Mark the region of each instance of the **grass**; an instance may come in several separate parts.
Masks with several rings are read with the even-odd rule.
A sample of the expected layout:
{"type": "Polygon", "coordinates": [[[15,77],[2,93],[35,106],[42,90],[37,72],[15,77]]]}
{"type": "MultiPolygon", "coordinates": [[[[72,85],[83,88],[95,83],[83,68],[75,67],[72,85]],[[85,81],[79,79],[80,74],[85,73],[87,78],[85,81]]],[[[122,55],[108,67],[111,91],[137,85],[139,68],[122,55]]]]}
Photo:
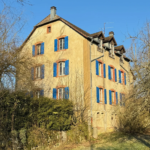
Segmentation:
{"type": "Polygon", "coordinates": [[[105,133],[100,135],[97,140],[92,139],[91,143],[90,141],[90,146],[87,147],[83,146],[82,145],[76,148],[72,149],[73,150],[150,150],[150,136],[148,135],[137,135],[133,136],[121,133],[117,132],[119,133],[114,132],[116,133],[105,133]]]}

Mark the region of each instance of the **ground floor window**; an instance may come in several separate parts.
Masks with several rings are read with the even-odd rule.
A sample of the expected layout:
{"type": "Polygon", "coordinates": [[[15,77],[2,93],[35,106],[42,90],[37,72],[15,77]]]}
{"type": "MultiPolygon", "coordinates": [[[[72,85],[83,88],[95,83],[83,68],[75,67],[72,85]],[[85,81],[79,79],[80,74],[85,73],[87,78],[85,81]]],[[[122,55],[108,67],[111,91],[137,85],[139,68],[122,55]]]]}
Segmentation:
{"type": "Polygon", "coordinates": [[[59,88],[58,91],[58,99],[64,99],[64,88],[59,88]]]}

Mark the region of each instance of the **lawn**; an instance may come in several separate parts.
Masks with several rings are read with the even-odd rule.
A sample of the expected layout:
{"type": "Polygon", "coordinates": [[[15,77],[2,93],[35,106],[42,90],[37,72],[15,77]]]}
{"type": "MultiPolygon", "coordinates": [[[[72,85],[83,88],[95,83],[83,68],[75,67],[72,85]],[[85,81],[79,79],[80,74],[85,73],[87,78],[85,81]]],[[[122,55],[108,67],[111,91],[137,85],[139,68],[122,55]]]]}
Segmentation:
{"type": "Polygon", "coordinates": [[[84,144],[79,146],[79,147],[74,148],[71,150],[150,150],[150,136],[148,135],[133,135],[133,136],[121,133],[104,133],[106,134],[101,134],[96,140],[94,139],[90,142],[90,146],[84,146],[84,144]]]}

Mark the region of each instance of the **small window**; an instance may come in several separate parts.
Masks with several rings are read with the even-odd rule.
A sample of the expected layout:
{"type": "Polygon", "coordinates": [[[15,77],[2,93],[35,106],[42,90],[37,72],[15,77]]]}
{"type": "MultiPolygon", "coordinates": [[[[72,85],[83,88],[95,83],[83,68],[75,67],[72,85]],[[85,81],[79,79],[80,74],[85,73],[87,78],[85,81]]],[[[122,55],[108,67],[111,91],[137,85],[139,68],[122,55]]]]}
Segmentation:
{"type": "Polygon", "coordinates": [[[112,104],[115,104],[115,92],[113,90],[111,95],[112,97],[112,104]]]}
{"type": "Polygon", "coordinates": [[[102,76],[102,63],[99,62],[99,76],[102,76]]]}
{"type": "Polygon", "coordinates": [[[41,67],[39,66],[35,68],[36,76],[36,78],[41,78],[41,67]]]}
{"type": "Polygon", "coordinates": [[[102,100],[103,96],[103,89],[101,88],[99,88],[99,98],[100,102],[103,102],[103,98],[102,100]]]}
{"type": "Polygon", "coordinates": [[[59,74],[60,76],[65,75],[65,62],[59,62],[59,74]]]}
{"type": "Polygon", "coordinates": [[[58,91],[58,99],[64,99],[64,88],[59,88],[58,91]]]}
{"type": "Polygon", "coordinates": [[[37,55],[40,55],[41,53],[41,44],[39,44],[35,47],[37,47],[37,55]]]}
{"type": "Polygon", "coordinates": [[[51,27],[48,27],[47,29],[47,33],[50,33],[51,31],[51,27]]]}
{"type": "Polygon", "coordinates": [[[65,40],[66,39],[62,38],[60,39],[59,40],[59,50],[61,50],[65,49],[65,40]]]}
{"type": "Polygon", "coordinates": [[[114,68],[111,67],[111,80],[115,79],[114,78],[114,68]]]}
{"type": "Polygon", "coordinates": [[[35,93],[35,97],[38,98],[40,97],[40,91],[36,91],[35,93]]]}

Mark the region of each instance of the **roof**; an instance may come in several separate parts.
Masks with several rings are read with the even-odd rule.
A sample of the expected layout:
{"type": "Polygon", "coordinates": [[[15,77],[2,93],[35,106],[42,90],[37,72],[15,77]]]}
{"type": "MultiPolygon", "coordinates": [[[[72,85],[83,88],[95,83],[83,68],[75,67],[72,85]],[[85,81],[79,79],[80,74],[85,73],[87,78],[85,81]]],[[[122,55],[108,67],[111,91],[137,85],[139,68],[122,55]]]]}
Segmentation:
{"type": "Polygon", "coordinates": [[[114,42],[115,47],[117,44],[117,43],[114,37],[115,36],[107,36],[109,37],[105,37],[103,42],[106,43],[111,41],[112,39],[114,42]]]}
{"type": "Polygon", "coordinates": [[[126,52],[124,47],[125,46],[122,45],[115,47],[115,50],[118,51],[124,50],[123,51],[124,54],[126,52]]]}
{"type": "Polygon", "coordinates": [[[104,35],[102,31],[99,32],[95,32],[97,33],[90,34],[90,36],[96,38],[94,37],[99,37],[101,34],[104,39],[104,35]]]}

